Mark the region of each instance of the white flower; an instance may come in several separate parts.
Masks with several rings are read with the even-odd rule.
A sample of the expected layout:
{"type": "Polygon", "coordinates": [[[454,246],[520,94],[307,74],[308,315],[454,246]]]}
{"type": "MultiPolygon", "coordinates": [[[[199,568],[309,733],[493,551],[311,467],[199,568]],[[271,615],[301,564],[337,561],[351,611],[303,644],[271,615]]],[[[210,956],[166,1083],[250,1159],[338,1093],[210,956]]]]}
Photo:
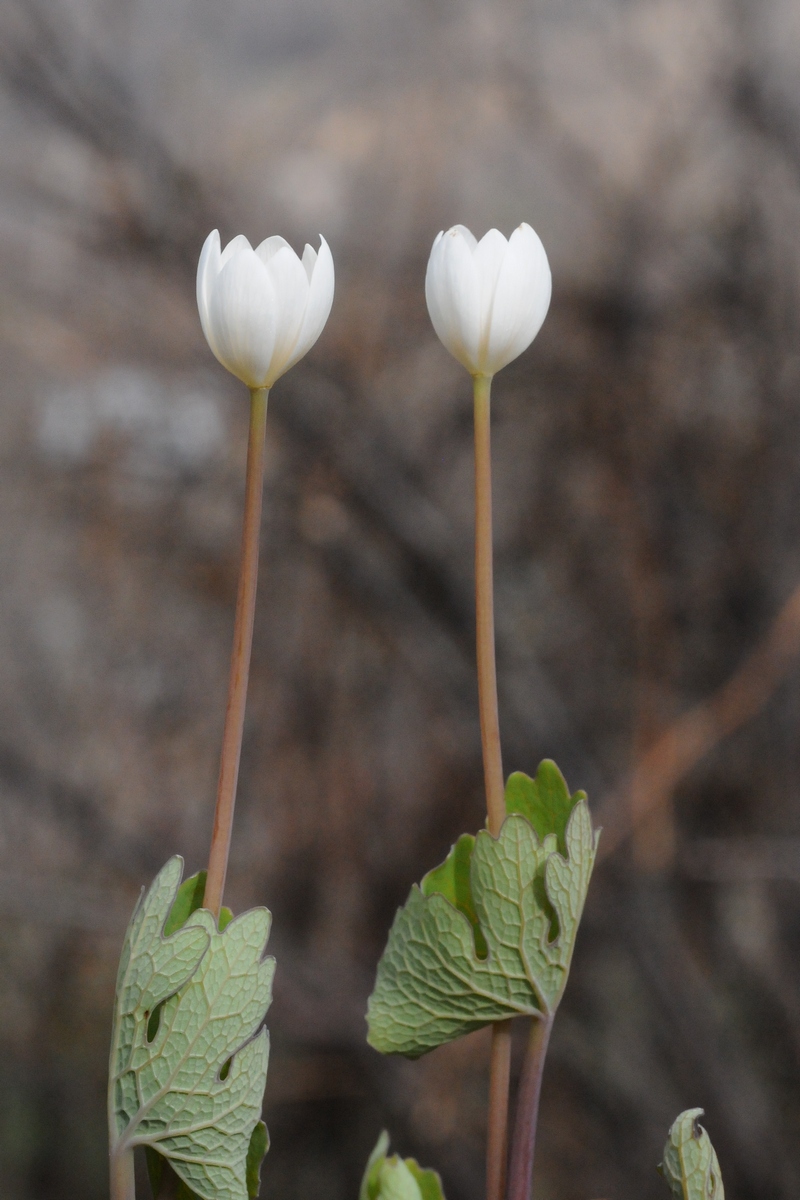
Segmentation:
{"type": "Polygon", "coordinates": [[[208,236],[201,252],[197,275],[197,300],[202,328],[209,345],[219,362],[250,388],[268,388],[309,350],[321,333],[330,312],[334,289],[334,265],[329,247],[321,236],[319,253],[307,244],[301,261],[286,241],[277,235],[266,239],[254,251],[245,237],[239,234],[221,251],[219,233],[215,230],[208,236]]]}
{"type": "Polygon", "coordinates": [[[549,307],[551,292],[551,274],[545,250],[538,236],[529,225],[522,223],[508,240],[493,228],[478,243],[469,229],[459,225],[437,235],[429,258],[425,286],[428,309],[435,331],[447,349],[474,375],[490,376],[513,360],[528,347],[541,327],[549,307]]]}

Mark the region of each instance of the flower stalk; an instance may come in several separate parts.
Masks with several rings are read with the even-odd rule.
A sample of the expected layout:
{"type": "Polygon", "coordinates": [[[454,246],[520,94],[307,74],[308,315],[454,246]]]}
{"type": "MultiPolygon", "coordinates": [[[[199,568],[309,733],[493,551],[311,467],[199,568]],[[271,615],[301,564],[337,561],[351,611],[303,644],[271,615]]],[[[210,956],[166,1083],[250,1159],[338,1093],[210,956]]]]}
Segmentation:
{"type": "Polygon", "coordinates": [[[491,376],[477,375],[474,380],[475,476],[475,553],[477,666],[481,733],[487,806],[488,828],[494,837],[498,836],[505,816],[504,789],[497,692],[494,621],[492,501],[490,413],[491,376]]]}
{"type": "MultiPolygon", "coordinates": [[[[504,789],[497,690],[493,590],[493,548],[490,421],[491,376],[475,375],[474,380],[476,641],[480,721],[489,832],[498,837],[505,816],[504,789]]],[[[487,1138],[487,1200],[503,1200],[507,1162],[511,1034],[510,1021],[493,1024],[490,1063],[489,1104],[487,1138]]]]}
{"type": "Polygon", "coordinates": [[[241,751],[252,642],[257,584],[265,450],[265,436],[269,388],[252,388],[241,557],[228,694],[216,803],[204,903],[215,917],[219,916],[227,871],[241,751]]]}
{"type": "MultiPolygon", "coordinates": [[[[505,817],[505,794],[499,725],[494,630],[490,414],[491,381],[494,374],[524,351],[538,333],[548,309],[551,295],[551,274],[544,247],[535,231],[523,222],[507,240],[497,229],[490,229],[480,241],[462,224],[440,232],[434,241],[428,263],[425,286],[427,306],[434,329],[445,347],[472,374],[474,386],[475,462],[475,555],[477,667],[488,830],[497,839],[505,817]]],[[[491,1052],[487,1144],[487,1200],[504,1200],[507,1164],[509,1088],[511,1043],[510,1019],[493,1024],[491,1052]]]]}

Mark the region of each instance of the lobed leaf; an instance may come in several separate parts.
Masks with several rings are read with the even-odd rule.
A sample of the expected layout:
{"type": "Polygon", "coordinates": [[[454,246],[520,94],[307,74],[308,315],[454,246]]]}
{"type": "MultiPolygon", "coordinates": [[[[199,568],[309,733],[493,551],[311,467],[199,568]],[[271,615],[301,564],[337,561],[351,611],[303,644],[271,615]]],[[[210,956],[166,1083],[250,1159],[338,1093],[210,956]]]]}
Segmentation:
{"type": "Polygon", "coordinates": [[[368,1008],[369,1041],[378,1051],[415,1056],[489,1023],[519,1015],[538,1016],[554,1012],[564,989],[596,851],[597,837],[593,832],[584,793],[571,796],[556,765],[545,761],[534,780],[520,774],[511,775],[506,795],[508,815],[497,840],[484,830],[474,839],[462,836],[442,866],[429,873],[398,912],[378,968],[376,983],[368,1008]]]}
{"type": "Polygon", "coordinates": [[[201,1200],[248,1200],[247,1157],[259,1118],[267,1068],[269,1041],[263,1020],[270,1002],[274,960],[263,956],[271,920],[266,908],[254,909],[234,919],[221,931],[208,911],[196,906],[199,886],[196,877],[187,882],[176,911],[183,861],[176,856],[167,863],[135,909],[125,940],[119,970],[110,1064],[109,1117],[112,1159],[131,1154],[136,1145],[147,1147],[165,1158],[185,1186],[201,1200]],[[166,935],[188,909],[186,924],[166,935]]]}
{"type": "Polygon", "coordinates": [[[724,1200],[724,1189],[717,1157],[708,1135],[697,1119],[704,1113],[701,1108],[684,1111],[672,1125],[659,1169],[667,1182],[675,1200],[724,1200]]]}

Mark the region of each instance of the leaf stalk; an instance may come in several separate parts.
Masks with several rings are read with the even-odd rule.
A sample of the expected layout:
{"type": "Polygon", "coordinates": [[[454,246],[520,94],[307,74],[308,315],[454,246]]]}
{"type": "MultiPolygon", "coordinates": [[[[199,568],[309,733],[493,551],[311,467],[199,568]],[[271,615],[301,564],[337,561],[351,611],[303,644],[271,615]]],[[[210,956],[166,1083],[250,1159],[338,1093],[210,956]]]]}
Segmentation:
{"type": "Polygon", "coordinates": [[[530,1200],[531,1192],[540,1096],[544,1066],[554,1015],[549,1014],[533,1021],[524,1060],[519,1089],[509,1175],[508,1200],[530,1200]]]}
{"type": "Polygon", "coordinates": [[[126,1146],[123,1150],[116,1146],[111,1152],[110,1173],[110,1200],[136,1200],[135,1193],[135,1183],[134,1158],[132,1149],[126,1146]]]}
{"type": "Polygon", "coordinates": [[[252,389],[246,475],[245,499],[240,567],[229,684],[215,812],[204,901],[204,906],[218,919],[226,879],[240,760],[252,644],[258,569],[265,449],[265,436],[269,388],[252,389]]]}

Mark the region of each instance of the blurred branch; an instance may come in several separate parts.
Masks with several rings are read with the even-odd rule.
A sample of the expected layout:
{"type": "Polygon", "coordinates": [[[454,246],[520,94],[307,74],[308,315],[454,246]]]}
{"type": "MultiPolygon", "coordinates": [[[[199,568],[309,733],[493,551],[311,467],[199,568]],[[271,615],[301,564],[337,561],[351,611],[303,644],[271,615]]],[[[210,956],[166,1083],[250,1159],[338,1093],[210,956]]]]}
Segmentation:
{"type": "Polygon", "coordinates": [[[626,787],[605,803],[600,818],[604,826],[599,856],[608,857],[639,826],[648,820],[669,802],[680,781],[724,739],[760,712],[792,669],[800,649],[800,588],[799,584],[780,611],[767,634],[729,679],[711,698],[693,707],[669,726],[638,761],[626,787]]]}

